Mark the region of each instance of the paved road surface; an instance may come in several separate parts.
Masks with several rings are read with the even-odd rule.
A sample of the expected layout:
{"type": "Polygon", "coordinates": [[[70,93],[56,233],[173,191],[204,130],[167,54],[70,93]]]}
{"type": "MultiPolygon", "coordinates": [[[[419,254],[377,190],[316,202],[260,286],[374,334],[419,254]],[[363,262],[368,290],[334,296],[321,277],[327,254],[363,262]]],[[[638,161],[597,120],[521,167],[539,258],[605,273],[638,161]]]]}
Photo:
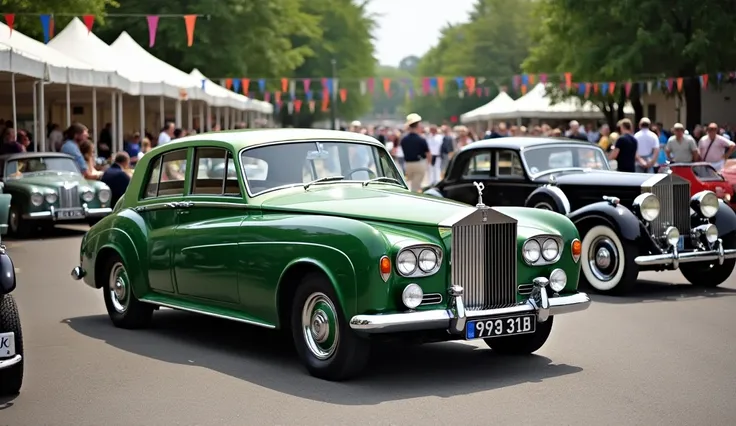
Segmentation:
{"type": "Polygon", "coordinates": [[[303,372],[287,340],[273,333],[243,325],[166,310],[155,314],[155,328],[141,332],[114,329],[106,316],[101,294],[68,277],[75,261],[82,231],[66,231],[48,239],[7,243],[20,277],[16,296],[20,305],[27,350],[26,379],[20,396],[0,401],[0,425],[24,426],[209,425],[426,425],[431,424],[488,425],[736,425],[736,330],[733,326],[736,279],[717,291],[698,291],[685,283],[678,273],[647,274],[641,288],[634,296],[620,299],[597,297],[589,311],[559,318],[548,344],[535,356],[518,360],[496,356],[482,344],[450,343],[386,349],[374,358],[371,375],[350,383],[331,383],[313,379],[303,372]]]}

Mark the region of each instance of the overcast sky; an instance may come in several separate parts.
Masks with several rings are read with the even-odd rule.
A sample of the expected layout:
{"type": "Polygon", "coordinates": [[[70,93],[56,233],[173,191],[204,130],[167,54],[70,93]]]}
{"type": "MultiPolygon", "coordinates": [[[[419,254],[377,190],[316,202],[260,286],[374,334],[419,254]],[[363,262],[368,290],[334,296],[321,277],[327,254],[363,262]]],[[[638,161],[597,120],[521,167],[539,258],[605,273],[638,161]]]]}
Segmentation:
{"type": "Polygon", "coordinates": [[[440,34],[440,30],[447,22],[456,23],[466,21],[468,14],[476,0],[370,0],[368,8],[373,13],[381,15],[377,20],[380,27],[376,32],[376,56],[380,63],[384,65],[398,66],[399,62],[406,56],[415,55],[420,56],[437,43],[440,34]]]}

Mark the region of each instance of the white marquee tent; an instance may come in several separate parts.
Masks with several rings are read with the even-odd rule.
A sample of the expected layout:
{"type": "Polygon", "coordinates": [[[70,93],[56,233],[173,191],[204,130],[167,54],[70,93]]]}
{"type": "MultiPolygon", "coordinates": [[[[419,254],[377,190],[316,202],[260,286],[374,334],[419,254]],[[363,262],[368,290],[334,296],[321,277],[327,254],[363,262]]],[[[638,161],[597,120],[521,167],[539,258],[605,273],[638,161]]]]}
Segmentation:
{"type": "Polygon", "coordinates": [[[500,111],[505,111],[511,109],[514,102],[514,99],[509,96],[506,92],[502,91],[491,101],[471,111],[461,115],[460,118],[461,123],[467,123],[485,121],[489,119],[490,115],[500,111]]]}
{"type": "MultiPolygon", "coordinates": [[[[488,119],[520,119],[524,118],[547,119],[600,119],[605,117],[596,105],[589,101],[582,102],[577,98],[568,98],[555,103],[547,96],[545,85],[539,82],[533,89],[523,96],[515,101],[508,109],[501,111],[497,111],[489,115],[488,119]]],[[[629,105],[626,105],[624,109],[625,114],[634,114],[633,108],[629,105]]]]}

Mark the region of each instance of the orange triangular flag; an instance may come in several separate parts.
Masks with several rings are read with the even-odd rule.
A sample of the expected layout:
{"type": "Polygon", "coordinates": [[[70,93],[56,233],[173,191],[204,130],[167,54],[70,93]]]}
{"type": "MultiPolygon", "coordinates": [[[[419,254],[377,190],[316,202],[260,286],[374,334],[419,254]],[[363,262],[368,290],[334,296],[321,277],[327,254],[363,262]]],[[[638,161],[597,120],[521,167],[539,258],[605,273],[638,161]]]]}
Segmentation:
{"type": "Polygon", "coordinates": [[[596,96],[599,92],[599,87],[598,83],[593,83],[593,91],[595,95],[596,93],[596,96]]]}
{"type": "Polygon", "coordinates": [[[445,89],[445,78],[443,77],[437,77],[438,90],[441,96],[442,94],[443,96],[445,89]]]}
{"type": "Polygon", "coordinates": [[[567,89],[570,90],[572,86],[572,73],[568,72],[567,72],[564,74],[565,78],[565,84],[567,89]]]}
{"type": "Polygon", "coordinates": [[[233,80],[231,78],[227,78],[225,81],[225,85],[228,90],[230,90],[232,88],[233,80]]]}
{"type": "Polygon", "coordinates": [[[241,81],[242,88],[243,94],[248,94],[249,92],[250,79],[246,78],[242,78],[241,81]]]}
{"type": "Polygon", "coordinates": [[[528,76],[528,80],[530,85],[534,85],[535,81],[535,75],[533,74],[529,74],[528,76]]]}
{"type": "Polygon", "coordinates": [[[609,93],[615,95],[616,82],[610,82],[609,85],[609,93]]]}
{"type": "Polygon", "coordinates": [[[187,46],[190,47],[193,45],[193,41],[195,26],[197,15],[185,15],[184,17],[187,35],[187,46]]]}
{"type": "Polygon", "coordinates": [[[384,78],[383,81],[383,86],[385,94],[389,97],[391,96],[391,84],[392,82],[390,78],[384,78]]]}
{"type": "Polygon", "coordinates": [[[474,77],[466,77],[465,80],[465,84],[468,91],[468,93],[472,95],[475,91],[476,78],[474,77]]]}
{"type": "Polygon", "coordinates": [[[12,35],[13,30],[14,26],[15,14],[5,14],[4,16],[6,24],[9,27],[10,33],[9,35],[12,35]]]}
{"type": "Polygon", "coordinates": [[[49,22],[49,37],[51,40],[54,36],[55,31],[55,24],[53,16],[51,16],[49,22]]]}
{"type": "Polygon", "coordinates": [[[679,92],[681,92],[683,87],[683,79],[681,76],[679,79],[678,77],[676,81],[677,83],[677,88],[679,92]]]}
{"type": "Polygon", "coordinates": [[[527,86],[525,85],[521,85],[521,94],[524,95],[527,93],[527,86]]]}
{"type": "Polygon", "coordinates": [[[282,92],[287,92],[288,90],[289,81],[288,78],[281,78],[281,84],[282,92]]]}
{"type": "Polygon", "coordinates": [[[346,102],[347,98],[347,89],[343,88],[341,90],[340,88],[339,94],[340,98],[343,103],[346,102]]]}
{"type": "Polygon", "coordinates": [[[705,74],[701,75],[701,81],[702,87],[703,89],[707,89],[709,76],[708,74],[705,74]]]}
{"type": "Polygon", "coordinates": [[[329,99],[325,97],[325,98],[322,99],[322,112],[324,112],[328,111],[329,107],[329,99]]]}

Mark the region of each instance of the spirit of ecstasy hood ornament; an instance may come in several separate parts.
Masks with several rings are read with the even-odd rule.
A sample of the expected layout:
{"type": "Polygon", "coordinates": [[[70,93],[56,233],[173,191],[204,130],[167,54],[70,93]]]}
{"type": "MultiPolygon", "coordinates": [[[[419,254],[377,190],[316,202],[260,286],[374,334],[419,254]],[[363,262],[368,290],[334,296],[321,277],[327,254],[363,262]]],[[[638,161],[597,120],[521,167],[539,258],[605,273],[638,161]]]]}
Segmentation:
{"type": "Polygon", "coordinates": [[[477,188],[478,194],[478,203],[475,207],[481,208],[485,208],[486,206],[483,202],[482,195],[483,197],[484,184],[481,182],[473,182],[474,186],[477,188]]]}

